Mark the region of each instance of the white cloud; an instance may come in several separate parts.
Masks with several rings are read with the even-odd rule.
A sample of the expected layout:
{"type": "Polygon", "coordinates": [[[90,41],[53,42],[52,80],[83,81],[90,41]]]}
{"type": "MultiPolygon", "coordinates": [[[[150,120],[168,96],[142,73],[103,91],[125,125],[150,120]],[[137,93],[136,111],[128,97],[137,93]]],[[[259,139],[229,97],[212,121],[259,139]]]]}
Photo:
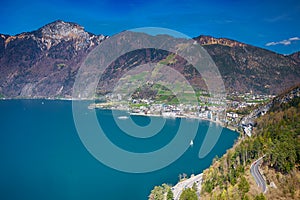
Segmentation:
{"type": "Polygon", "coordinates": [[[298,37],[294,37],[289,39],[291,41],[297,40],[300,40],[300,38],[298,37]]]}
{"type": "Polygon", "coordinates": [[[270,42],[264,45],[267,46],[282,45],[289,45],[293,42],[291,41],[295,41],[300,40],[300,38],[298,37],[294,37],[280,41],[276,42],[270,42]]]}

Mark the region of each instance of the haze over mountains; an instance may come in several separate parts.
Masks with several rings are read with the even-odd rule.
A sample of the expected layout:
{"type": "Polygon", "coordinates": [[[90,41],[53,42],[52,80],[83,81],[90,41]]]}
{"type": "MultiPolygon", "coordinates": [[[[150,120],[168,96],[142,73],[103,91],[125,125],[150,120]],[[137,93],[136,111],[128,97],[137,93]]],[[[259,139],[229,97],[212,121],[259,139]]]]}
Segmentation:
{"type": "MultiPolygon", "coordinates": [[[[30,98],[59,97],[70,97],[72,92],[72,88],[78,69],[88,54],[93,49],[108,37],[103,35],[96,35],[86,32],[83,27],[74,23],[59,21],[55,21],[35,31],[26,33],[22,33],[15,36],[4,35],[0,34],[0,96],[9,98],[24,97],[30,98]]],[[[199,42],[207,51],[215,62],[223,78],[227,92],[235,92],[244,93],[252,91],[255,93],[270,94],[277,94],[287,88],[300,82],[300,53],[296,52],[291,55],[283,55],[236,41],[228,39],[220,39],[207,36],[200,36],[194,39],[199,42]]],[[[110,85],[121,76],[123,72],[130,68],[149,62],[159,62],[166,59],[171,53],[165,51],[152,49],[143,49],[122,56],[111,65],[101,83],[99,83],[99,91],[104,92],[108,92],[111,90],[110,85]]],[[[167,60],[166,64],[177,70],[185,76],[195,88],[205,89],[205,85],[199,74],[183,59],[176,56],[175,62],[167,60]]],[[[146,38],[151,40],[151,37],[159,37],[150,35],[146,38]]],[[[175,39],[170,36],[165,39],[175,39]]]]}

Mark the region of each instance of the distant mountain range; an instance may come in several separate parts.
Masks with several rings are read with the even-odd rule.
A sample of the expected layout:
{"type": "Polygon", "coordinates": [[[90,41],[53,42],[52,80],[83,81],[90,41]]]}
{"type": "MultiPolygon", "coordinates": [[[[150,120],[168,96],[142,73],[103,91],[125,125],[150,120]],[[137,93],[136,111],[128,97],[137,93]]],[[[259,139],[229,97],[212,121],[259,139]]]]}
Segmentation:
{"type": "MultiPolygon", "coordinates": [[[[70,97],[72,92],[72,88],[78,69],[88,54],[93,49],[109,36],[97,35],[85,31],[83,27],[74,23],[64,22],[59,20],[44,26],[36,31],[23,33],[13,36],[0,34],[0,96],[10,98],[18,98],[22,97],[31,98],[39,98],[50,97],[54,98],[63,97],[70,97]]],[[[277,94],[287,88],[300,82],[300,51],[290,55],[284,55],[225,38],[216,38],[208,36],[200,36],[194,39],[204,47],[215,62],[223,78],[227,92],[235,92],[244,93],[252,91],[255,93],[270,94],[277,94]]],[[[149,62],[158,62],[165,59],[171,54],[165,51],[152,49],[144,49],[135,51],[134,59],[129,59],[132,54],[130,53],[123,56],[114,62],[107,71],[102,81],[99,85],[98,91],[102,93],[109,92],[113,83],[128,69],[149,62]],[[123,62],[125,58],[127,62],[123,62]]],[[[205,85],[199,73],[197,73],[189,66],[185,60],[177,57],[176,62],[165,63],[183,74],[195,88],[205,89],[205,85]]],[[[149,38],[158,36],[149,36],[149,38]]]]}

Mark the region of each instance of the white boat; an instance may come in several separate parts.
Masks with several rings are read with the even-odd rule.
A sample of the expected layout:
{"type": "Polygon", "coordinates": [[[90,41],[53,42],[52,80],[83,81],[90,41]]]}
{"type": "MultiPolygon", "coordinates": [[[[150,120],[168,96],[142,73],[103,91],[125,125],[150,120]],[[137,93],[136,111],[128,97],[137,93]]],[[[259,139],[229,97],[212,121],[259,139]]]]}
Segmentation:
{"type": "Polygon", "coordinates": [[[193,146],[193,140],[191,140],[190,145],[191,146],[193,146]]]}
{"type": "Polygon", "coordinates": [[[118,119],[124,120],[130,118],[127,116],[119,116],[118,119]]]}

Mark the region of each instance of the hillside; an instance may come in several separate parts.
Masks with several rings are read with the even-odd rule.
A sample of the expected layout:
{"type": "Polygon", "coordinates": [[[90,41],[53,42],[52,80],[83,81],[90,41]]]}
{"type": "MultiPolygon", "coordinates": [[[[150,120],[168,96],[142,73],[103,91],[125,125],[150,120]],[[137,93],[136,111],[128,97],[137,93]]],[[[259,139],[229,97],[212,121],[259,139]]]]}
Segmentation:
{"type": "Polygon", "coordinates": [[[299,78],[295,77],[300,75],[299,54],[295,53],[290,56],[286,56],[270,51],[235,41],[226,39],[209,40],[207,36],[201,36],[196,39],[208,52],[217,65],[224,80],[228,91],[248,92],[251,90],[256,93],[273,94],[278,94],[282,92],[284,87],[286,89],[299,82],[299,78]]]}
{"type": "MultiPolygon", "coordinates": [[[[74,23],[59,21],[48,24],[35,31],[23,33],[14,36],[4,35],[0,34],[0,97],[17,98],[23,97],[30,98],[42,98],[49,97],[53,98],[66,97],[70,97],[75,78],[79,67],[89,53],[103,41],[109,37],[106,36],[93,34],[85,31],[83,27],[74,23]]],[[[283,55],[236,41],[223,38],[214,38],[210,36],[200,36],[194,39],[199,42],[207,51],[215,62],[223,78],[227,92],[235,92],[244,93],[252,91],[255,93],[268,94],[277,94],[295,84],[300,82],[300,65],[299,52],[288,56],[283,55]]],[[[182,58],[172,55],[168,52],[155,49],[140,49],[122,56],[114,62],[110,66],[99,85],[98,90],[99,93],[105,93],[110,92],[115,82],[125,73],[136,66],[150,62],[155,63],[159,62],[175,69],[185,76],[190,83],[196,88],[203,89],[207,89],[200,75],[182,58]]],[[[181,40],[168,36],[151,36],[146,34],[142,37],[146,40],[150,40],[154,37],[161,41],[167,40],[171,41],[176,40],[181,40]]]]}
{"type": "Polygon", "coordinates": [[[264,196],[268,199],[300,199],[300,130],[300,84],[281,94],[277,97],[273,99],[271,107],[267,114],[257,119],[257,125],[254,130],[254,134],[252,138],[243,138],[220,159],[215,159],[211,167],[204,172],[204,177],[202,193],[202,199],[262,199],[264,198],[250,173],[250,165],[261,156],[264,156],[261,171],[267,183],[268,189],[264,196]]]}

